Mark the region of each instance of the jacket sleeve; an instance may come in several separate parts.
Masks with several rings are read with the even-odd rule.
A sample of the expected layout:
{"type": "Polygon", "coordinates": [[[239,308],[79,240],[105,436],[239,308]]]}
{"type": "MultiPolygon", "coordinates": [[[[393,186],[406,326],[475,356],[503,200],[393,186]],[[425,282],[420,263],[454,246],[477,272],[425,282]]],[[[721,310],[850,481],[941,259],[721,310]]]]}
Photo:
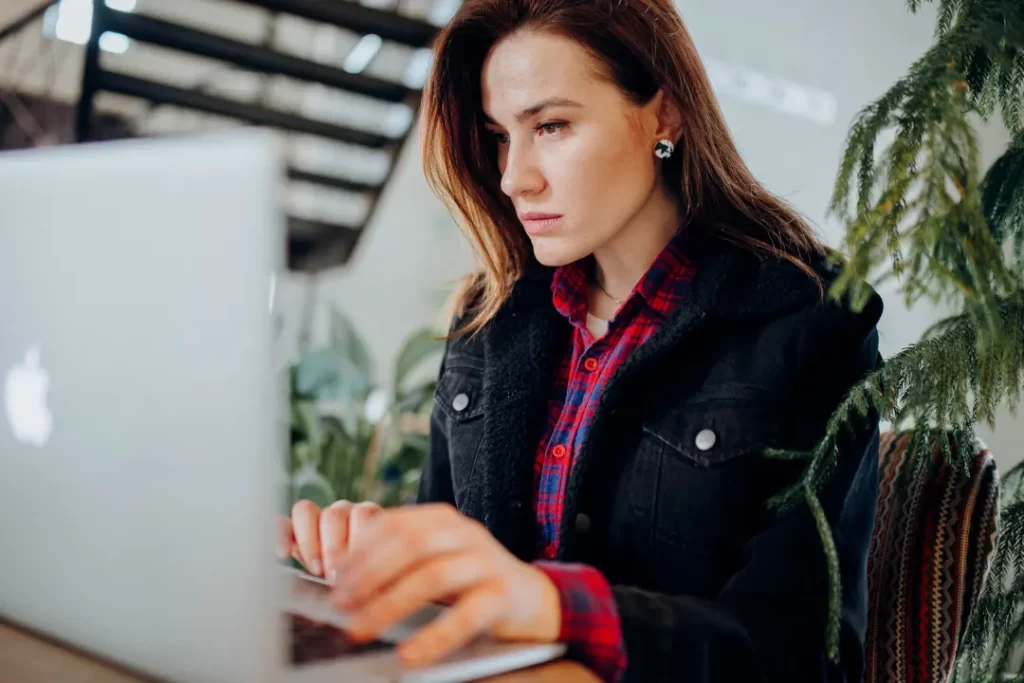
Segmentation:
{"type": "MultiPolygon", "coordinates": [[[[429,451],[422,465],[415,504],[446,502],[454,506],[455,502],[451,474],[447,430],[444,414],[438,410],[436,403],[432,406],[429,433],[429,451]]],[[[438,372],[438,382],[443,377],[449,353],[453,343],[450,336],[446,342],[438,372]]],[[[456,317],[450,324],[449,335],[456,330],[461,321],[456,317]]]]}
{"type": "Polygon", "coordinates": [[[447,437],[444,431],[443,415],[439,415],[436,407],[431,414],[429,446],[429,453],[422,467],[416,500],[416,504],[440,502],[445,502],[455,505],[450,468],[447,437]]]}
{"type": "MultiPolygon", "coordinates": [[[[770,519],[743,547],[743,567],[732,576],[713,600],[681,595],[658,594],[626,586],[612,586],[629,660],[624,681],[684,681],[688,683],[725,683],[733,681],[776,683],[835,681],[859,682],[862,678],[866,621],[866,562],[876,507],[878,436],[877,419],[871,419],[842,439],[836,468],[819,496],[837,547],[841,577],[840,665],[827,660],[825,642],[829,589],[827,564],[816,524],[806,505],[770,519]]],[[[878,363],[878,337],[874,327],[880,313],[880,300],[872,301],[877,310],[852,317],[847,311],[829,320],[812,315],[807,332],[801,335],[798,388],[804,395],[799,404],[820,407],[809,428],[823,434],[824,421],[850,387],[878,363]]]]}
{"type": "Polygon", "coordinates": [[[620,680],[627,665],[627,659],[620,620],[614,596],[607,580],[600,571],[590,565],[539,560],[532,563],[546,574],[558,591],[561,609],[561,623],[559,641],[568,645],[568,656],[582,662],[603,681],[614,683],[620,680]]]}

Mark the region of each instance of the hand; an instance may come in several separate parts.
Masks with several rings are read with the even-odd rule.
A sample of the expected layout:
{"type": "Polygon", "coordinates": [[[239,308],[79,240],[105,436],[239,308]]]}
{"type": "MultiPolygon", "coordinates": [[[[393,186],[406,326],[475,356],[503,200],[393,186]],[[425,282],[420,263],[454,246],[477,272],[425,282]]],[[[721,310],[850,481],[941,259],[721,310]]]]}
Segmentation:
{"type": "Polygon", "coordinates": [[[464,516],[445,503],[384,510],[371,520],[362,539],[335,561],[336,578],[331,600],[354,617],[348,630],[355,639],[370,640],[429,603],[444,601],[452,605],[442,616],[421,629],[398,647],[398,654],[410,666],[428,665],[486,632],[499,639],[554,642],[560,634],[561,620],[560,598],[557,589],[544,572],[512,555],[478,522],[464,516]]]}
{"type": "Polygon", "coordinates": [[[370,521],[383,510],[380,506],[369,502],[355,504],[348,501],[338,501],[322,510],[309,500],[300,500],[293,505],[291,518],[281,517],[279,528],[280,535],[279,556],[283,559],[291,556],[303,564],[309,572],[317,576],[330,577],[333,568],[330,563],[344,552],[363,535],[370,521]]]}

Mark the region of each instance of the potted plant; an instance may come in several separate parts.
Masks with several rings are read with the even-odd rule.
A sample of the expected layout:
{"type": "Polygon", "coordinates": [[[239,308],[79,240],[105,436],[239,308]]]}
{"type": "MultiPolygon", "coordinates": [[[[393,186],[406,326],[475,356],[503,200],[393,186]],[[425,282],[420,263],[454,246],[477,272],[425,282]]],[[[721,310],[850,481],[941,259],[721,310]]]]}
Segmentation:
{"type": "Polygon", "coordinates": [[[406,339],[395,360],[390,385],[384,386],[378,381],[375,362],[359,332],[339,309],[331,308],[329,343],[302,355],[288,370],[291,421],[290,428],[287,504],[305,498],[323,506],[340,499],[357,501],[368,500],[389,506],[412,502],[421,468],[429,448],[429,416],[436,387],[436,369],[431,362],[439,360],[445,341],[432,329],[417,329],[406,339]]]}

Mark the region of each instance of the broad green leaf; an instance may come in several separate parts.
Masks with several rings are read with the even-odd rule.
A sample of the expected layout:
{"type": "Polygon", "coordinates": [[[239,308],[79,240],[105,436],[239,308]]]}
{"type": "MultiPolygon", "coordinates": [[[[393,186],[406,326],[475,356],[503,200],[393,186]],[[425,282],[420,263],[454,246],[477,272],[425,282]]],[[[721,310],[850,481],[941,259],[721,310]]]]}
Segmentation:
{"type": "Polygon", "coordinates": [[[321,416],[321,428],[323,433],[336,435],[338,438],[351,441],[356,438],[352,430],[348,430],[343,422],[333,415],[321,416]]]}
{"type": "Polygon", "coordinates": [[[370,383],[375,375],[375,364],[366,344],[350,320],[341,310],[334,306],[330,306],[330,334],[332,345],[341,349],[352,364],[370,378],[370,383]]]}
{"type": "Polygon", "coordinates": [[[293,400],[291,404],[291,429],[305,440],[312,434],[316,432],[316,407],[314,401],[300,400],[293,400]]]}
{"type": "Polygon", "coordinates": [[[394,390],[395,396],[399,395],[408,375],[427,359],[442,353],[445,346],[444,340],[438,338],[437,332],[428,328],[423,328],[413,333],[406,341],[399,353],[395,368],[394,390]]]}
{"type": "Polygon", "coordinates": [[[308,442],[303,441],[292,445],[292,470],[297,471],[311,462],[311,448],[308,442]]]}
{"type": "Polygon", "coordinates": [[[350,398],[362,401],[373,387],[372,374],[352,361],[340,347],[329,347],[311,352],[300,359],[297,365],[296,380],[297,390],[303,395],[307,395],[323,400],[350,398]]]}
{"type": "Polygon", "coordinates": [[[328,481],[313,467],[306,465],[298,470],[293,477],[293,489],[295,493],[295,500],[307,499],[322,507],[329,505],[336,499],[333,489],[328,481]]]}
{"type": "Polygon", "coordinates": [[[395,411],[400,414],[404,413],[429,414],[429,410],[424,409],[431,406],[437,385],[436,380],[431,380],[409,388],[402,393],[398,395],[395,404],[395,411]]]}
{"type": "Polygon", "coordinates": [[[358,476],[362,460],[359,456],[359,449],[357,441],[342,431],[333,428],[325,429],[325,437],[323,443],[320,470],[331,485],[337,497],[342,498],[348,498],[351,492],[354,477],[358,476]]]}

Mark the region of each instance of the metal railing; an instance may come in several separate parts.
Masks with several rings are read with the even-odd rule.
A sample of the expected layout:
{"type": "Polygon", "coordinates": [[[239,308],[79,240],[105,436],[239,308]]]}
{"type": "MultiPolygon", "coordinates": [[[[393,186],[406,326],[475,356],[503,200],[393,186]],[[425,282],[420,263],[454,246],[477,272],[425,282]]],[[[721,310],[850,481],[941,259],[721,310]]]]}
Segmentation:
{"type": "MultiPolygon", "coordinates": [[[[265,87],[268,77],[276,75],[391,105],[404,104],[411,110],[414,119],[420,103],[420,89],[363,73],[350,73],[344,69],[278,49],[270,37],[260,44],[248,43],[205,29],[139,13],[118,11],[107,6],[106,0],[94,0],[89,38],[85,45],[80,92],[71,116],[72,137],[61,136],[62,143],[107,138],[105,116],[96,110],[97,95],[108,92],[147,102],[149,106],[139,119],[125,118],[124,134],[143,131],[146,119],[159,106],[193,111],[294,134],[307,135],[385,154],[389,163],[382,177],[366,179],[330,175],[322,169],[287,168],[287,180],[360,196],[369,207],[354,224],[346,225],[300,217],[289,217],[288,262],[293,270],[314,271],[346,262],[377,208],[384,189],[392,177],[400,153],[412,130],[412,125],[401,135],[310,117],[298,111],[275,108],[262,94],[253,100],[228,98],[217,92],[215,82],[200,82],[190,87],[160,81],[147,74],[118,72],[116,59],[112,64],[101,58],[100,38],[106,33],[121,34],[132,41],[206,59],[259,76],[265,87]]],[[[415,50],[430,46],[439,29],[436,25],[401,14],[340,0],[235,0],[269,15],[269,37],[274,32],[278,15],[285,14],[404,45],[415,50]]],[[[46,0],[0,30],[0,42],[37,24],[61,0],[46,0]]]]}

